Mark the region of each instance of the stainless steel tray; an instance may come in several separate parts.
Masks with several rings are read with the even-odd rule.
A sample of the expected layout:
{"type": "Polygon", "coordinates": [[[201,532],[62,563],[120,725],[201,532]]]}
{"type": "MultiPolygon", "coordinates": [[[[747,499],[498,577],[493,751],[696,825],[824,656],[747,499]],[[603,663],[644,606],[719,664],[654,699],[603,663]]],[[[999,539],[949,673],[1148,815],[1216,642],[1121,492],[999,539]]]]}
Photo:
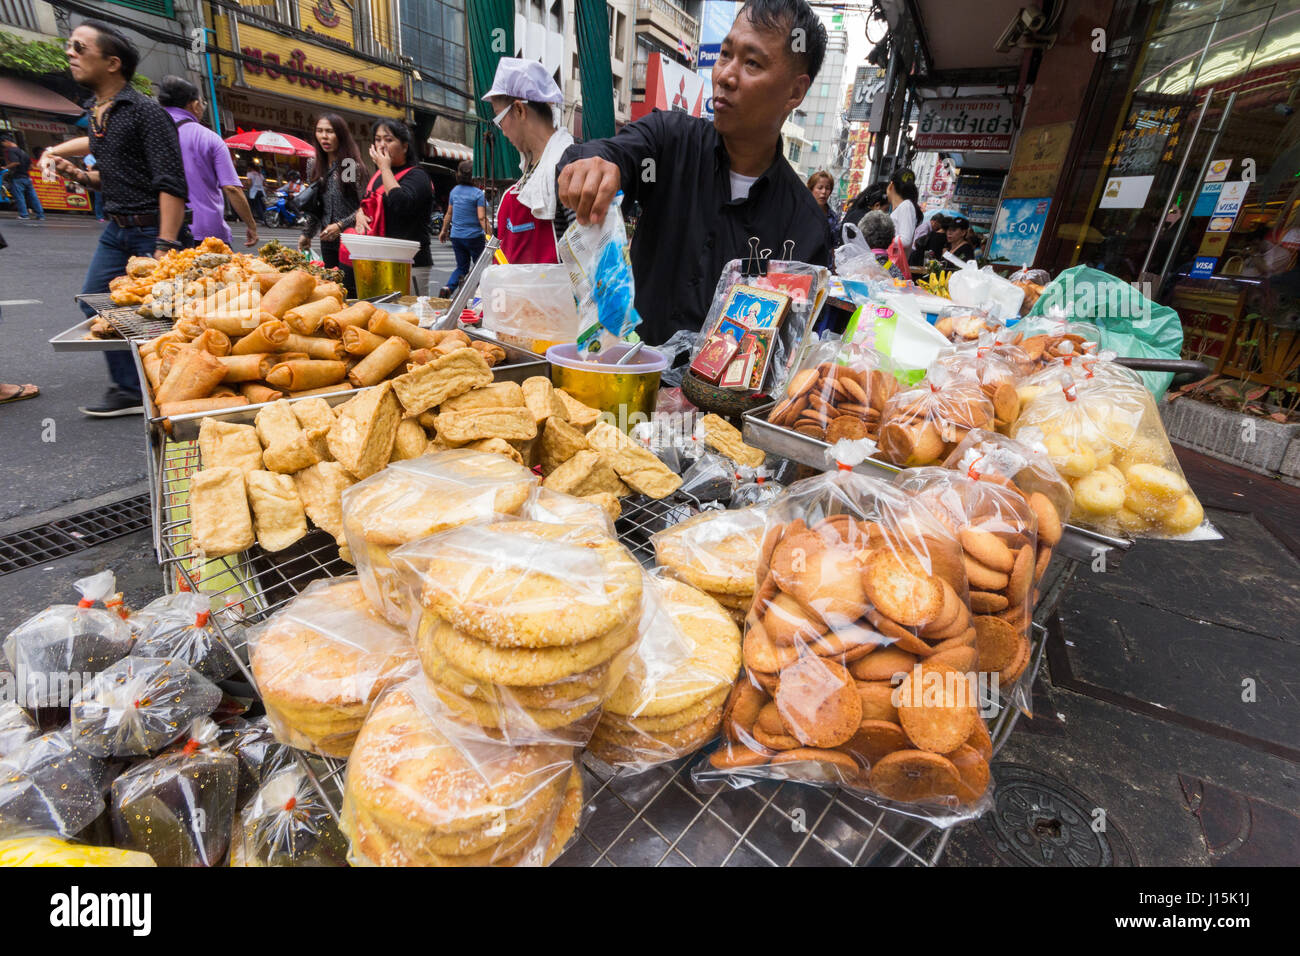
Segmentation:
{"type": "Polygon", "coordinates": [[[48,340],[52,349],[57,352],[96,352],[129,350],[129,343],[123,338],[89,338],[92,319],[85,319],[48,340]]]}
{"type": "MultiPolygon", "coordinates": [[[[826,453],[830,447],[828,443],[771,423],[767,419],[776,401],[742,414],[744,442],[768,452],[819,470],[827,470],[826,453]]],[[[1120,555],[1131,547],[1132,541],[1067,524],[1056,550],[1072,560],[1090,563],[1104,553],[1113,568],[1120,555]]],[[[868,459],[852,469],[857,473],[890,480],[904,469],[888,463],[868,459]]]]}

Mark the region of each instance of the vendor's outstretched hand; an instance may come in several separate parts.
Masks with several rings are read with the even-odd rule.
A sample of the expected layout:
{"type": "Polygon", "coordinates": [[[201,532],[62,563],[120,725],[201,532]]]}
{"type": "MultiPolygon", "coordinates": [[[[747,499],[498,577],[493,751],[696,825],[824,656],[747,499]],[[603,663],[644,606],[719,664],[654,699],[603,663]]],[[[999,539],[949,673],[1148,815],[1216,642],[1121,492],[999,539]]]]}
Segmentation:
{"type": "Polygon", "coordinates": [[[619,166],[596,156],[571,162],[562,170],[558,179],[558,199],[575,212],[579,223],[583,225],[602,222],[614,197],[621,187],[621,175],[619,166]]]}

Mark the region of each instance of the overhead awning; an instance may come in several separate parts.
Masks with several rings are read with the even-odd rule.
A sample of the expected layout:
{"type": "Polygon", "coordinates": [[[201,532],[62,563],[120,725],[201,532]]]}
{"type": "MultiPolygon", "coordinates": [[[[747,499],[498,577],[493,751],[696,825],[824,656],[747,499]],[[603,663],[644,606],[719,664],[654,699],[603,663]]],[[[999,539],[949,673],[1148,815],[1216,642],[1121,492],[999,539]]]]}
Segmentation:
{"type": "Polygon", "coordinates": [[[473,160],[473,151],[466,145],[431,137],[427,140],[430,156],[457,162],[468,160],[473,160]]]}
{"type": "Polygon", "coordinates": [[[891,31],[902,31],[905,20],[914,24],[920,55],[915,65],[920,85],[945,85],[972,84],[1005,81],[1014,82],[1024,51],[1018,47],[1001,53],[994,47],[1022,9],[1031,5],[1022,0],[987,0],[980,4],[954,4],[940,0],[883,0],[882,6],[891,31]]]}
{"type": "Polygon", "coordinates": [[[35,83],[16,77],[0,76],[0,106],[43,112],[75,117],[84,113],[83,108],[59,94],[35,83]]]}

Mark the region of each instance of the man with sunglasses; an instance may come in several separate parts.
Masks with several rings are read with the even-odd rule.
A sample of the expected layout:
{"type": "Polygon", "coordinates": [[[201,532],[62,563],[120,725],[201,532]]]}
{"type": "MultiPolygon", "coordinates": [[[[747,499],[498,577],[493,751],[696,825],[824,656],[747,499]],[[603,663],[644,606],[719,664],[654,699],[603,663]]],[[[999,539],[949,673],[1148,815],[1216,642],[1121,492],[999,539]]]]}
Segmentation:
{"type": "MultiPolygon", "coordinates": [[[[128,38],[107,23],[88,19],[73,30],[66,49],[73,78],[95,94],[86,103],[91,135],[47,149],[40,160],[43,169],[102,192],[105,215],[109,219],[87,271],[82,294],[107,293],[111,279],[123,274],[131,256],[159,256],[179,247],[188,190],[176,127],[162,107],[130,86],[140,55],[128,38]],[[94,152],[96,169],[89,172],[68,160],[94,152]]],[[[142,413],[141,385],[128,351],[104,352],[113,384],[100,404],[79,409],[90,417],[112,417],[142,413]]],[[[83,313],[92,318],[94,310],[82,304],[83,313]]]]}
{"type": "Polygon", "coordinates": [[[834,242],[825,214],[783,156],[780,130],[786,118],[801,102],[822,65],[828,33],[806,0],[748,0],[737,15],[712,71],[713,122],[678,111],[656,111],[626,126],[614,137],[571,146],[562,157],[557,187],[560,201],[574,210],[580,223],[601,222],[617,191],[624,192],[624,211],[638,201],[642,211],[631,243],[630,256],[636,280],[636,306],[644,321],[639,334],[650,344],[661,344],[678,330],[698,331],[707,314],[720,273],[727,261],[747,256],[750,236],[779,256],[788,241],[794,244],[791,259],[829,266],[834,242]]]}

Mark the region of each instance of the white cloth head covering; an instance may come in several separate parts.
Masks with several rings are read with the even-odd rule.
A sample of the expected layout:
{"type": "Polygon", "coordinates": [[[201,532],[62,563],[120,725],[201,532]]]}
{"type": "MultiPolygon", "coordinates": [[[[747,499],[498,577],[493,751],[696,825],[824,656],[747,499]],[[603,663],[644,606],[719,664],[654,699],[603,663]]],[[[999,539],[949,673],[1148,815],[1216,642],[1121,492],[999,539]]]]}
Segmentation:
{"type": "Polygon", "coordinates": [[[491,89],[483,96],[484,101],[498,95],[540,103],[563,104],[563,93],[543,64],[537,61],[511,57],[503,57],[498,62],[491,89]]]}

